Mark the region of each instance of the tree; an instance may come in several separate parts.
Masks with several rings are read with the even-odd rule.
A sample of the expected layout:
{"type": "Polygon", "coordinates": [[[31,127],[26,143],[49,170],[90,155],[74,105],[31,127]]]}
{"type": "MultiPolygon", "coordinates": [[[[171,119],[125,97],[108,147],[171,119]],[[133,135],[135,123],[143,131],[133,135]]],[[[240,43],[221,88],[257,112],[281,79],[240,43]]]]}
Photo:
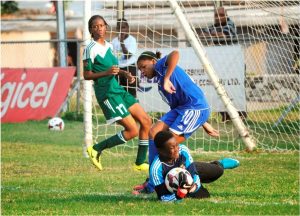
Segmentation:
{"type": "Polygon", "coordinates": [[[1,13],[4,14],[11,14],[17,12],[19,10],[18,5],[18,3],[14,1],[4,1],[6,2],[1,1],[1,13]]]}

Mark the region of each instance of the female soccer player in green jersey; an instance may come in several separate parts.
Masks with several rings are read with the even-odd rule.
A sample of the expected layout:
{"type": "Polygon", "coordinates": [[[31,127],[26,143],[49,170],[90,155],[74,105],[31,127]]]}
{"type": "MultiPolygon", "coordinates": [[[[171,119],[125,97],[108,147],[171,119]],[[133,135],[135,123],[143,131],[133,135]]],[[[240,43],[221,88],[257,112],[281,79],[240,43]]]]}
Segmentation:
{"type": "Polygon", "coordinates": [[[149,165],[145,162],[148,149],[148,135],[152,123],[151,119],[133,96],[124,90],[124,88],[120,86],[115,78],[115,75],[122,75],[126,77],[129,82],[134,82],[135,78],[128,72],[119,69],[117,60],[112,51],[112,45],[105,40],[105,36],[108,24],[102,16],[95,15],[90,18],[88,25],[92,40],[86,47],[83,54],[84,72],[84,79],[89,80],[94,80],[94,89],[97,100],[103,112],[108,123],[116,122],[124,127],[124,130],[119,132],[113,136],[96,144],[93,146],[88,147],[87,151],[94,165],[101,170],[102,166],[100,160],[101,153],[104,149],[113,147],[122,144],[131,139],[139,135],[139,144],[137,156],[134,168],[136,170],[143,170],[148,171],[149,165]],[[139,130],[136,121],[140,126],[139,130]]]}

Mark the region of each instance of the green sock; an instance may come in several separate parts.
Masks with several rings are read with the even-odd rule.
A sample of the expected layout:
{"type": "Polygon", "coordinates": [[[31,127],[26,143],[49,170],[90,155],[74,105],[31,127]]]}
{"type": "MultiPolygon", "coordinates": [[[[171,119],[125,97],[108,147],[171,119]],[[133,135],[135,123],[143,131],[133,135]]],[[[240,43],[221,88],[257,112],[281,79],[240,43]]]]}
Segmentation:
{"type": "Polygon", "coordinates": [[[99,152],[101,152],[105,149],[107,148],[111,148],[117,145],[119,145],[125,143],[126,143],[126,141],[123,136],[122,131],[120,131],[120,132],[113,136],[94,145],[93,148],[95,150],[99,152]]]}
{"type": "Polygon", "coordinates": [[[147,140],[139,140],[138,152],[137,152],[136,165],[140,165],[146,161],[146,158],[148,149],[149,141],[147,140]]]}

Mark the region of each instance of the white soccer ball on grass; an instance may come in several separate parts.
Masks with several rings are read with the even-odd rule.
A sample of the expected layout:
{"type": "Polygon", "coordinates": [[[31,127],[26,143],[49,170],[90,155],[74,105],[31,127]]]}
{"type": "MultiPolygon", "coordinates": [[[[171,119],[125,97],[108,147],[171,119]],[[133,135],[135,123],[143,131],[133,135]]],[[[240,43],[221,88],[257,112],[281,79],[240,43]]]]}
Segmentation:
{"type": "Polygon", "coordinates": [[[186,186],[189,187],[193,184],[193,179],[190,173],[185,169],[178,167],[170,170],[167,174],[165,178],[165,184],[169,192],[174,193],[177,191],[180,183],[179,180],[179,173],[183,172],[183,174],[186,178],[186,186]]]}
{"type": "Polygon", "coordinates": [[[61,118],[57,117],[53,117],[55,118],[51,118],[48,122],[48,129],[52,131],[63,131],[64,129],[64,122],[61,118]]]}

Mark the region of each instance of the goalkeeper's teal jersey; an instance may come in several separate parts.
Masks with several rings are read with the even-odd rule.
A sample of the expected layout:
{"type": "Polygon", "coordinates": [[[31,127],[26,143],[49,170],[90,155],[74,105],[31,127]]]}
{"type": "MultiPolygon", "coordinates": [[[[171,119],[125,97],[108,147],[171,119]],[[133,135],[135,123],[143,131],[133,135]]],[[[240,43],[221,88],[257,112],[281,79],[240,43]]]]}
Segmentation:
{"type": "MultiPolygon", "coordinates": [[[[87,45],[88,46],[84,49],[83,60],[87,60],[84,66],[84,71],[91,71],[95,73],[100,73],[106,71],[114,65],[118,65],[118,60],[114,55],[112,50],[112,46],[109,42],[105,41],[105,45],[102,45],[93,40],[87,45]]],[[[94,86],[96,97],[104,101],[108,97],[112,97],[113,95],[123,93],[125,92],[124,88],[119,85],[113,74],[109,76],[105,76],[94,81],[94,86]]]]}
{"type": "Polygon", "coordinates": [[[160,159],[159,155],[156,156],[153,161],[150,168],[150,174],[149,178],[150,184],[155,186],[155,191],[157,192],[158,198],[162,201],[174,201],[178,198],[175,193],[172,193],[167,190],[165,184],[165,178],[168,172],[172,169],[176,167],[179,167],[184,168],[189,171],[193,178],[194,182],[197,186],[197,191],[200,187],[200,179],[194,164],[193,159],[190,154],[188,148],[184,145],[180,144],[179,147],[179,158],[173,163],[175,164],[168,164],[160,159]]]}

